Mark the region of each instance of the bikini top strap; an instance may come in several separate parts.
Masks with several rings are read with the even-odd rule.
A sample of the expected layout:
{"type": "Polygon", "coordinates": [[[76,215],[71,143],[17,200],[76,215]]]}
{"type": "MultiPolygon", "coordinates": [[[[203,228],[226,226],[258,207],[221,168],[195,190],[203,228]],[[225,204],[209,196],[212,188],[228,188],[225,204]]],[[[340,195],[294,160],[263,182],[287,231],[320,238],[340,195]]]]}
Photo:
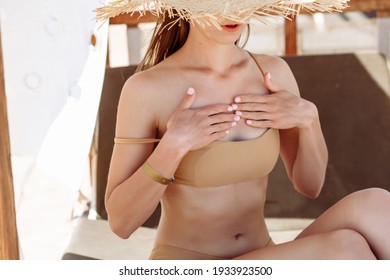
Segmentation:
{"type": "Polygon", "coordinates": [[[155,143],[160,141],[160,139],[152,139],[146,138],[142,139],[132,138],[119,138],[115,137],[114,139],[114,143],[117,144],[127,144],[148,143],[155,143]]]}
{"type": "Polygon", "coordinates": [[[257,60],[251,52],[247,51],[248,53],[252,58],[258,67],[261,72],[262,72],[263,76],[264,76],[265,73],[257,60]]]}

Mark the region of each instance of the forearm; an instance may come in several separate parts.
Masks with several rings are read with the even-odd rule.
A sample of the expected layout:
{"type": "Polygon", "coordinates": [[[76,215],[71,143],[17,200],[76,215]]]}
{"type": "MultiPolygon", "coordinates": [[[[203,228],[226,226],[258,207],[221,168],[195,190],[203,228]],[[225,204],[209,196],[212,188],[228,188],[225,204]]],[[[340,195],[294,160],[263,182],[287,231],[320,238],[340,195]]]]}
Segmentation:
{"type": "Polygon", "coordinates": [[[307,126],[299,128],[297,150],[291,174],[293,184],[299,192],[309,197],[314,198],[318,196],[322,188],[325,178],[326,169],[328,158],[328,153],[318,117],[317,117],[307,126]]]}
{"type": "MultiPolygon", "coordinates": [[[[123,238],[128,238],[138,227],[142,225],[153,212],[157,206],[167,187],[151,179],[140,167],[127,179],[116,187],[106,198],[106,208],[111,229],[119,236],[123,238]]],[[[168,178],[172,177],[176,170],[178,165],[185,154],[185,151],[176,148],[174,143],[167,137],[163,137],[160,143],[151,154],[147,160],[151,167],[164,177],[168,178]]]]}

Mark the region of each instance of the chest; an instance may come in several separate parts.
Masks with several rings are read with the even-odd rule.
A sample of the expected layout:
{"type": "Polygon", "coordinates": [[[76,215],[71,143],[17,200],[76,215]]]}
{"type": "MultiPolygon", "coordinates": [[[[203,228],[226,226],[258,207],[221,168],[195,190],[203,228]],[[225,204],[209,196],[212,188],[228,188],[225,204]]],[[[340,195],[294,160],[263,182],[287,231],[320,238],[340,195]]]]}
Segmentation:
{"type": "MultiPolygon", "coordinates": [[[[163,101],[168,106],[160,107],[158,129],[161,137],[166,131],[166,125],[170,117],[182,100],[188,88],[191,87],[195,89],[196,95],[194,103],[191,108],[198,108],[209,105],[218,104],[225,104],[228,106],[234,103],[234,98],[239,95],[246,94],[268,94],[268,90],[264,87],[262,75],[258,73],[247,74],[237,74],[224,77],[216,77],[212,75],[182,75],[179,77],[172,77],[167,81],[162,93],[168,100],[163,101]]],[[[235,127],[231,129],[230,133],[224,140],[229,141],[231,140],[255,138],[264,133],[264,129],[258,129],[247,126],[244,120],[240,120],[235,127]]]]}
{"type": "Polygon", "coordinates": [[[234,98],[239,95],[246,94],[266,94],[267,91],[263,84],[263,80],[261,76],[257,75],[251,76],[235,75],[224,77],[213,77],[203,76],[203,77],[192,81],[188,81],[188,84],[193,84],[193,87],[196,91],[196,97],[193,108],[196,108],[213,104],[230,104],[234,103],[234,98]]]}

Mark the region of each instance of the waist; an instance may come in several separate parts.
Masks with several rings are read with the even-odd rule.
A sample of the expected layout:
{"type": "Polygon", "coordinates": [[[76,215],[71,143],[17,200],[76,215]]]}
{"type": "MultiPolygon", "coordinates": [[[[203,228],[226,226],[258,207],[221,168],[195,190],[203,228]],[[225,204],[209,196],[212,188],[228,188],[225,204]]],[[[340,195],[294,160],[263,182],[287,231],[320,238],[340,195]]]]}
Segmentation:
{"type": "Polygon", "coordinates": [[[166,245],[155,245],[150,255],[149,259],[152,260],[226,260],[226,258],[223,258],[206,254],[203,253],[174,246],[166,245]]]}
{"type": "MultiPolygon", "coordinates": [[[[243,254],[239,254],[234,256],[227,257],[207,254],[199,251],[199,249],[195,250],[169,245],[164,245],[156,244],[153,248],[149,257],[150,260],[224,260],[233,259],[242,255],[243,254]]],[[[252,249],[255,250],[275,245],[271,237],[268,237],[268,240],[263,246],[252,249]]],[[[243,253],[249,253],[249,251],[243,253]]]]}
{"type": "Polygon", "coordinates": [[[263,212],[267,183],[267,177],[260,180],[215,188],[195,188],[179,185],[169,186],[162,200],[162,213],[155,244],[165,244],[197,251],[211,255],[229,258],[264,245],[270,238],[265,224],[263,212]]]}

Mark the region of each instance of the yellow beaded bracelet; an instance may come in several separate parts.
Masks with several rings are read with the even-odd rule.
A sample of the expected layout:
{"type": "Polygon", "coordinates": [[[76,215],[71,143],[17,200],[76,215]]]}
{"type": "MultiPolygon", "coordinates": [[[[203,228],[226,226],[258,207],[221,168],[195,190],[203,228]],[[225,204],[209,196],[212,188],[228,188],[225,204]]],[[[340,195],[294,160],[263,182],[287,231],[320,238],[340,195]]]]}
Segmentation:
{"type": "Polygon", "coordinates": [[[155,181],[161,184],[166,185],[167,185],[174,182],[174,177],[168,178],[166,178],[161,175],[151,167],[147,161],[145,161],[145,162],[142,166],[142,168],[146,175],[148,176],[155,181]]]}

